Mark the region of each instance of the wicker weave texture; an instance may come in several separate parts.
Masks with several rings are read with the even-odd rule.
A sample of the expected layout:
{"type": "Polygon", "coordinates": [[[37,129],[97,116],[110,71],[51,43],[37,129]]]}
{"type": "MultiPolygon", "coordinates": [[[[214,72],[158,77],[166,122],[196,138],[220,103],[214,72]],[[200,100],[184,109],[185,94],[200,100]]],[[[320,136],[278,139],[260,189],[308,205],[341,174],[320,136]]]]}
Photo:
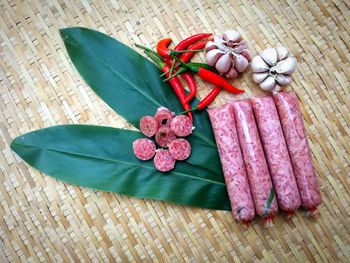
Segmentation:
{"type": "MultiPolygon", "coordinates": [[[[158,0],[140,1],[113,0],[101,1],[84,0],[80,2],[72,0],[48,1],[11,1],[0,2],[0,107],[0,262],[67,262],[71,261],[92,262],[247,262],[252,261],[275,262],[346,262],[350,257],[350,106],[350,47],[350,15],[349,2],[324,0],[306,1],[201,1],[162,1],[158,0]],[[291,87],[298,95],[322,191],[323,202],[319,209],[321,215],[318,220],[306,219],[301,210],[289,221],[282,214],[277,217],[273,228],[263,229],[261,219],[256,219],[248,230],[243,230],[228,212],[189,208],[158,201],[136,199],[65,184],[49,177],[30,167],[14,154],[9,146],[13,138],[29,131],[58,124],[81,123],[124,127],[129,125],[109,108],[82,80],[69,59],[58,30],[70,26],[84,26],[102,31],[133,47],[136,42],[153,47],[159,38],[169,36],[176,42],[194,33],[201,32],[219,33],[231,28],[237,28],[248,42],[253,55],[270,46],[283,45],[288,47],[298,60],[298,67],[291,87]]],[[[248,71],[232,83],[247,90],[248,96],[261,93],[248,71]]],[[[214,103],[221,104],[233,96],[223,92],[214,103]]],[[[209,90],[209,86],[201,83],[198,97],[203,97],[209,90]]]]}

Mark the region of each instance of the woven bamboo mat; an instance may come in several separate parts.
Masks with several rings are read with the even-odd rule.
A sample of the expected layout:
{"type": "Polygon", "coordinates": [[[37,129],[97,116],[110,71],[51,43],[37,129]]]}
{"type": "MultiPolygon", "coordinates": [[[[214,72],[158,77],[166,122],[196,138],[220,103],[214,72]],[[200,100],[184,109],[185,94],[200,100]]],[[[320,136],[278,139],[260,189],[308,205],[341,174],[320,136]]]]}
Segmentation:
{"type": "MultiPolygon", "coordinates": [[[[349,2],[320,0],[310,1],[207,1],[163,1],[159,0],[139,1],[49,1],[17,1],[0,2],[0,50],[1,54],[0,89],[0,172],[0,262],[80,261],[157,262],[245,262],[252,261],[275,262],[346,262],[350,257],[350,128],[350,91],[349,87],[350,67],[350,15],[349,2]],[[322,191],[323,202],[319,209],[321,216],[318,220],[306,219],[301,211],[289,221],[281,215],[277,217],[273,229],[263,229],[261,220],[257,219],[248,230],[243,231],[228,212],[189,208],[158,201],[141,200],[70,185],[48,177],[28,166],[10,150],[9,145],[12,139],[26,132],[58,124],[81,123],[123,127],[127,124],[87,87],[71,63],[58,32],[60,28],[77,25],[100,30],[131,46],[137,42],[154,47],[159,37],[170,36],[176,42],[191,34],[206,31],[218,33],[234,27],[242,33],[254,55],[266,47],[282,44],[289,47],[298,60],[298,68],[291,86],[298,94],[322,191]]],[[[252,83],[250,70],[243,76],[233,82],[248,91],[249,95],[258,93],[257,86],[252,83]]],[[[223,92],[215,103],[220,104],[232,96],[223,92]]],[[[208,87],[201,85],[199,97],[208,92],[208,87]]]]}

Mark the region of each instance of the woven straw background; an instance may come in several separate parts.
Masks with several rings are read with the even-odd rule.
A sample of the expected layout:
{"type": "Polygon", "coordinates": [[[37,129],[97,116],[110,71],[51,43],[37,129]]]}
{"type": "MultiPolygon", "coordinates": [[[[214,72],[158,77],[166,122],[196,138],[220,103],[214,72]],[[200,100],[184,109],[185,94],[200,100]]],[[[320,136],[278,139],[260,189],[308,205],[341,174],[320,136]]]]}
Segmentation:
{"type": "MultiPolygon", "coordinates": [[[[306,1],[289,0],[285,1],[188,1],[153,0],[145,1],[99,1],[85,0],[80,2],[72,0],[48,1],[11,1],[0,2],[0,103],[1,107],[0,116],[0,262],[83,261],[154,262],[240,262],[254,261],[273,262],[346,262],[350,257],[350,137],[350,91],[349,87],[350,65],[350,15],[349,2],[324,0],[306,1]],[[298,68],[291,86],[298,94],[322,191],[323,202],[319,209],[321,216],[317,221],[305,218],[301,210],[289,221],[282,214],[277,217],[273,229],[263,229],[261,219],[256,219],[248,230],[242,230],[229,212],[189,208],[158,201],[136,199],[65,184],[32,169],[11,151],[9,145],[12,139],[26,132],[58,124],[81,123],[123,127],[127,124],[113,112],[82,80],[70,61],[58,31],[61,28],[77,25],[96,29],[106,33],[131,46],[137,42],[153,47],[159,38],[169,36],[176,42],[191,34],[206,31],[218,33],[230,28],[237,28],[248,42],[254,56],[266,47],[282,44],[289,47],[298,60],[298,68]]],[[[249,95],[259,92],[251,78],[251,70],[233,83],[246,89],[249,95]]],[[[215,103],[220,104],[232,96],[223,92],[215,103]]],[[[200,98],[210,89],[202,84],[199,94],[200,98]]]]}

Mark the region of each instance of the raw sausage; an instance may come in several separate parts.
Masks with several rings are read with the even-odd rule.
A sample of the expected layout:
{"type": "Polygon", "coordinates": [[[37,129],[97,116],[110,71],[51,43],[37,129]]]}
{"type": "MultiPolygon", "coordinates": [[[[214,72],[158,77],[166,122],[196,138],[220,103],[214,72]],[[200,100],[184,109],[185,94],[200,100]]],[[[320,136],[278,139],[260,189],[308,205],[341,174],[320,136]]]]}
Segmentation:
{"type": "Polygon", "coordinates": [[[181,161],[186,159],[190,156],[191,152],[191,146],[189,142],[185,139],[181,138],[180,138],[173,140],[169,145],[169,151],[171,155],[174,159],[179,160],[181,161]]]}
{"type": "Polygon", "coordinates": [[[267,225],[271,224],[272,216],[278,212],[278,207],[274,192],[274,191],[268,168],[261,143],[258,131],[255,121],[252,107],[249,100],[242,100],[229,103],[233,107],[235,118],[238,136],[242,151],[243,157],[251,189],[256,211],[258,215],[265,217],[267,225]]]}
{"type": "Polygon", "coordinates": [[[274,97],[268,96],[267,97],[253,98],[252,97],[251,102],[259,132],[271,176],[276,194],[279,207],[283,210],[287,212],[290,217],[294,212],[301,204],[300,197],[292,166],[283,133],[278,114],[273,98],[274,97]]]}
{"type": "Polygon", "coordinates": [[[156,152],[156,154],[154,158],[154,164],[157,170],[161,171],[162,172],[166,172],[171,170],[174,168],[176,161],[170,154],[168,150],[164,149],[157,149],[156,152]]]}
{"type": "Polygon", "coordinates": [[[175,135],[181,137],[185,137],[191,134],[192,133],[193,125],[191,120],[188,116],[184,115],[177,115],[179,116],[175,116],[171,121],[171,128],[175,135]]]}
{"type": "Polygon", "coordinates": [[[133,150],[136,157],[141,160],[148,160],[152,158],[155,154],[156,150],[156,147],[153,141],[149,140],[150,139],[140,138],[142,139],[137,139],[137,140],[133,142],[133,150]]]}
{"type": "Polygon", "coordinates": [[[273,95],[280,118],[283,131],[286,141],[298,187],[301,199],[302,206],[309,211],[311,215],[316,215],[317,213],[316,207],[321,203],[321,198],[320,191],[317,180],[316,172],[312,162],[312,157],[308,142],[307,136],[305,131],[297,98],[295,92],[279,92],[273,95]]]}
{"type": "Polygon", "coordinates": [[[238,139],[236,129],[234,115],[231,107],[227,105],[220,108],[212,108],[208,109],[208,112],[213,129],[223,171],[229,197],[231,203],[232,213],[235,219],[241,221],[246,224],[249,221],[253,219],[255,214],[253,201],[246,172],[238,139]]]}
{"type": "Polygon", "coordinates": [[[148,137],[151,137],[155,135],[158,129],[158,123],[155,119],[154,117],[146,115],[147,116],[145,116],[141,118],[139,123],[140,129],[143,134],[148,137]]]}

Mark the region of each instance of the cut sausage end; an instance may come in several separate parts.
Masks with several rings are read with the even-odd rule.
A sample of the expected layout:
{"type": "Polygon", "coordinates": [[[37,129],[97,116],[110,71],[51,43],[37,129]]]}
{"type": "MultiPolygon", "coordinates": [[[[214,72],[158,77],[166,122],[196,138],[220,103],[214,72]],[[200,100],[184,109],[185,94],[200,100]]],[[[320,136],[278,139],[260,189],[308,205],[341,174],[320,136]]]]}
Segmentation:
{"type": "Polygon", "coordinates": [[[289,219],[293,217],[295,213],[294,211],[286,211],[287,215],[287,219],[289,219]]]}
{"type": "Polygon", "coordinates": [[[264,217],[264,227],[266,228],[270,228],[274,226],[273,221],[274,216],[273,215],[269,215],[271,216],[264,217]]]}
{"type": "Polygon", "coordinates": [[[314,207],[307,209],[306,216],[306,217],[310,218],[315,219],[319,218],[320,214],[316,207],[314,207]]]}
{"type": "Polygon", "coordinates": [[[248,229],[250,225],[250,224],[248,220],[244,220],[240,223],[242,223],[243,229],[248,229]]]}

